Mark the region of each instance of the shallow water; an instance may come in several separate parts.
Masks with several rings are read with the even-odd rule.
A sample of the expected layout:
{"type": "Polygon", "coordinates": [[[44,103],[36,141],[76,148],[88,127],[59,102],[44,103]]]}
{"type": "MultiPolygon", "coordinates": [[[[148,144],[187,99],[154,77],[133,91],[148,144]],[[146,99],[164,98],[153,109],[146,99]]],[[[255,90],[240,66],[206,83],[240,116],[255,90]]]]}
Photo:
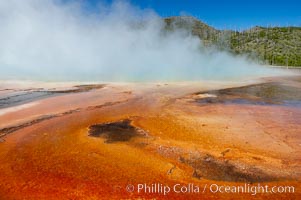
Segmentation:
{"type": "Polygon", "coordinates": [[[196,95],[203,95],[205,94],[210,97],[201,98],[197,98],[195,101],[202,105],[214,103],[233,104],[240,104],[263,105],[272,105],[295,106],[301,106],[301,87],[297,87],[283,84],[276,82],[272,82],[270,83],[264,83],[251,85],[240,87],[209,91],[203,93],[199,93],[196,95]]]}
{"type": "Polygon", "coordinates": [[[55,95],[55,93],[51,93],[44,91],[37,91],[29,92],[23,91],[25,92],[18,92],[11,94],[11,95],[0,98],[0,109],[23,104],[26,103],[36,100],[37,100],[49,97],[55,95]]]}
{"type": "Polygon", "coordinates": [[[94,85],[78,85],[73,87],[75,88],[64,90],[55,90],[35,89],[30,89],[12,92],[7,95],[0,96],[0,109],[2,108],[6,108],[23,104],[38,100],[39,100],[50,97],[55,96],[72,93],[76,93],[89,91],[93,89],[99,89],[105,86],[102,84],[96,84],[94,85]]]}

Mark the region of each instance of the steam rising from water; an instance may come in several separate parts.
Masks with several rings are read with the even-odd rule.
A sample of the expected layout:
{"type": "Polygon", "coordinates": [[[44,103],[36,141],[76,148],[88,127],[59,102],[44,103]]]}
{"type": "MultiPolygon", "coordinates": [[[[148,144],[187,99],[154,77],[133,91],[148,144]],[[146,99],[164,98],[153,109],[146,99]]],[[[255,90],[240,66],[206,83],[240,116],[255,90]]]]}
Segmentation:
{"type": "Polygon", "coordinates": [[[251,63],[240,57],[234,57],[222,52],[205,50],[198,38],[182,30],[167,34],[164,30],[164,22],[153,11],[136,8],[123,1],[117,1],[109,5],[99,5],[98,11],[93,13],[87,11],[84,4],[77,1],[64,2],[56,0],[10,0],[8,1],[0,1],[0,67],[1,73],[0,78],[19,78],[61,80],[96,80],[101,81],[176,80],[221,79],[245,76],[257,76],[266,73],[270,75],[270,71],[251,63]]]}

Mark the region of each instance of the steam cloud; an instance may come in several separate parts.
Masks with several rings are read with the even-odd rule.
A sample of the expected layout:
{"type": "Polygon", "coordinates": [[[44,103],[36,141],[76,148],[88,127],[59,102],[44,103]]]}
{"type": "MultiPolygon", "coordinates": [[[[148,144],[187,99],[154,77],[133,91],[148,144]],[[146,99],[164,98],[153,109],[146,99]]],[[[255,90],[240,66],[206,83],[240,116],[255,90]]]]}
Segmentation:
{"type": "Polygon", "coordinates": [[[182,30],[166,34],[164,30],[164,21],[151,10],[142,10],[122,1],[116,1],[109,5],[100,4],[95,12],[88,12],[83,2],[77,1],[39,0],[11,0],[7,1],[1,0],[0,5],[0,71],[2,79],[13,78],[43,79],[54,80],[93,80],[102,81],[177,80],[188,80],[232,78],[244,76],[254,76],[261,75],[269,70],[260,67],[253,63],[247,62],[245,58],[231,56],[223,52],[213,51],[206,51],[198,38],[182,30]]]}

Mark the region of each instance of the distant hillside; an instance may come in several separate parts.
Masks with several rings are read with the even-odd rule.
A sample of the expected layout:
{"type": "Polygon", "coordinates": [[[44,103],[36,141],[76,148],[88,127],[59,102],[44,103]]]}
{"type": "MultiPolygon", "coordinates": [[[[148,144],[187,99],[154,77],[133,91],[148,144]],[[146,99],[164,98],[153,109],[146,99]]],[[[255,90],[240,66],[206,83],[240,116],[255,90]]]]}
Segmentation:
{"type": "Polygon", "coordinates": [[[165,18],[166,28],[167,30],[171,31],[175,29],[182,28],[190,31],[201,39],[206,46],[214,46],[222,50],[228,51],[234,54],[244,54],[253,59],[263,64],[287,66],[301,66],[301,27],[273,27],[269,28],[265,27],[257,27],[241,32],[237,32],[230,30],[218,30],[192,17],[171,17],[165,18]]]}

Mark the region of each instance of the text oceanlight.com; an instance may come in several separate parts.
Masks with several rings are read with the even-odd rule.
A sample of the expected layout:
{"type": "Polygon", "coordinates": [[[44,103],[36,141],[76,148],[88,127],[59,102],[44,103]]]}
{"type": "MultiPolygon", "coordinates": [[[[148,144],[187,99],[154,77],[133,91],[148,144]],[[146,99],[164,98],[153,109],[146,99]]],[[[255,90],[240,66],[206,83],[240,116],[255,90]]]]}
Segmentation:
{"type": "Polygon", "coordinates": [[[206,184],[202,185],[202,186],[190,183],[188,184],[181,184],[167,185],[159,183],[155,183],[153,184],[138,184],[134,185],[130,184],[126,186],[126,190],[129,192],[143,193],[154,194],[160,194],[167,195],[170,193],[203,193],[207,192],[214,193],[247,193],[253,195],[264,193],[295,193],[295,186],[282,186],[278,185],[276,186],[256,184],[250,184],[246,183],[241,185],[229,186],[231,185],[210,184],[206,184]]]}

